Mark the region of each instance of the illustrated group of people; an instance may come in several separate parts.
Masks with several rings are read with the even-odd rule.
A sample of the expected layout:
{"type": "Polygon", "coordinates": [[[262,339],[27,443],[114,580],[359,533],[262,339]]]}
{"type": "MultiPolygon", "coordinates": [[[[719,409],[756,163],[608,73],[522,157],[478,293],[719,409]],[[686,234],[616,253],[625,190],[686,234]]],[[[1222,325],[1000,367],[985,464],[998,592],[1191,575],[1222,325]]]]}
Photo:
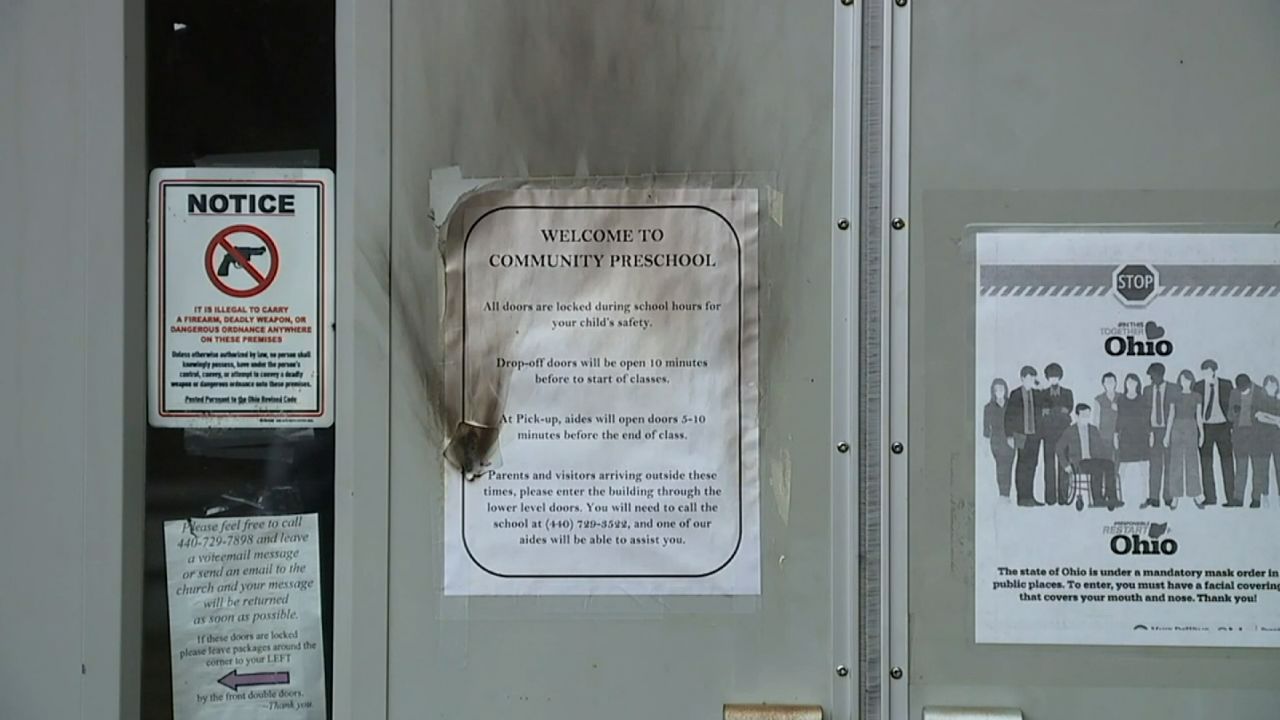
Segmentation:
{"type": "Polygon", "coordinates": [[[1089,401],[1078,401],[1071,389],[1062,385],[1063,367],[1052,362],[1043,369],[1044,383],[1035,367],[1022,367],[1018,386],[1011,390],[1003,378],[993,380],[983,415],[983,431],[996,465],[996,482],[1001,498],[1009,500],[1012,492],[1019,506],[1066,505],[1072,501],[1083,510],[1086,484],[1089,506],[1113,509],[1124,506],[1119,478],[1145,473],[1147,493],[1141,508],[1164,506],[1175,509],[1180,498],[1191,498],[1199,508],[1220,503],[1227,507],[1243,507],[1250,482],[1249,507],[1258,508],[1268,501],[1274,460],[1280,486],[1280,380],[1268,374],[1259,386],[1246,374],[1238,374],[1233,381],[1218,376],[1218,362],[1208,359],[1201,364],[1199,380],[1191,370],[1181,370],[1174,381],[1166,380],[1166,368],[1160,361],[1149,364],[1145,380],[1135,373],[1126,374],[1121,383],[1111,371],[1100,377],[1101,391],[1089,401]],[[1033,496],[1038,466],[1042,471],[1042,498],[1033,496]],[[1221,465],[1220,478],[1215,476],[1214,449],[1221,465]]]}

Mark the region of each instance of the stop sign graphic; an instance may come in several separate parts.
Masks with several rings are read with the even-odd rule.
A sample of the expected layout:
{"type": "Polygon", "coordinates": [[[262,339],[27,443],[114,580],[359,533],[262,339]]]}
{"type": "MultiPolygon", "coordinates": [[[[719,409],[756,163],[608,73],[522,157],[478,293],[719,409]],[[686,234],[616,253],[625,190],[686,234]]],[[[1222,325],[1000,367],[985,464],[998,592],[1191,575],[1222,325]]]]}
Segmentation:
{"type": "Polygon", "coordinates": [[[1113,274],[1113,291],[1122,304],[1131,307],[1141,307],[1147,305],[1156,295],[1160,287],[1158,271],[1154,267],[1143,264],[1129,264],[1118,267],[1113,274]]]}

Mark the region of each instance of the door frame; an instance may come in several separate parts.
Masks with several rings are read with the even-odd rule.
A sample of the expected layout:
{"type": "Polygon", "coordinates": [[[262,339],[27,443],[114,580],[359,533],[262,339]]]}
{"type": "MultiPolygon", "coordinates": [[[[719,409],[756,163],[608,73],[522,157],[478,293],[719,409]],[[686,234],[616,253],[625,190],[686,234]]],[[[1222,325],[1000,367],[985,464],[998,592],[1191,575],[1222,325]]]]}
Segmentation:
{"type": "Polygon", "coordinates": [[[910,56],[912,3],[907,0],[884,0],[884,112],[882,126],[886,134],[883,183],[887,196],[882,237],[887,238],[887,277],[884,315],[888,322],[888,361],[882,374],[887,410],[887,471],[884,477],[887,484],[883,548],[887,548],[888,568],[884,605],[889,611],[884,618],[887,662],[881,664],[881,681],[888,689],[884,716],[892,720],[907,720],[909,713],[910,660],[908,595],[909,545],[908,523],[909,467],[909,324],[909,242],[911,230],[909,181],[910,117],[910,56]],[[903,443],[902,452],[893,452],[897,443],[903,443]]]}
{"type": "Polygon", "coordinates": [[[832,613],[833,684],[831,713],[834,718],[859,718],[865,679],[860,671],[864,640],[860,632],[862,597],[859,540],[862,531],[860,470],[860,442],[859,381],[861,369],[859,304],[862,290],[862,268],[860,247],[861,209],[859,199],[862,126],[862,66],[863,26],[861,9],[849,3],[834,3],[832,157],[831,280],[832,284],[831,341],[831,431],[832,465],[831,473],[832,613]]]}
{"type": "Polygon", "coordinates": [[[337,344],[335,371],[335,508],[333,666],[333,717],[385,720],[387,713],[388,574],[389,549],[390,288],[391,224],[391,0],[335,0],[337,167],[335,184],[337,344]]]}

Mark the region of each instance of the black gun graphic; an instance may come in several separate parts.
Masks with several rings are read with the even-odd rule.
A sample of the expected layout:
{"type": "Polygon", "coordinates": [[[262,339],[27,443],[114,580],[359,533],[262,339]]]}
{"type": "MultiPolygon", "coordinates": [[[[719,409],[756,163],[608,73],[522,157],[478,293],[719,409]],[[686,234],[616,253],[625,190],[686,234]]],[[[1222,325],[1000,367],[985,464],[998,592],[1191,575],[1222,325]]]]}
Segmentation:
{"type": "MultiPolygon", "coordinates": [[[[231,266],[241,267],[241,263],[232,252],[226,252],[217,271],[217,275],[225,278],[228,274],[231,266]]],[[[236,246],[235,250],[247,261],[258,255],[266,254],[267,247],[252,247],[236,246]]]]}

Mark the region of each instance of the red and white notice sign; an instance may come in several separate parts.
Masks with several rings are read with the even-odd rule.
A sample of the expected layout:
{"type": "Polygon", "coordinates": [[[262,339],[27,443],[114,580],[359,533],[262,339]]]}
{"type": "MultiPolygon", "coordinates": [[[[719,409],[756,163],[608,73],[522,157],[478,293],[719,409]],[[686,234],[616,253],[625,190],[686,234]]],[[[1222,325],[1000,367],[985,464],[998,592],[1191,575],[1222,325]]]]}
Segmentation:
{"type": "Polygon", "coordinates": [[[154,170],[151,177],[149,252],[149,370],[150,422],[162,427],[319,427],[332,423],[333,311],[333,173],[326,169],[172,168],[154,170]]]}

